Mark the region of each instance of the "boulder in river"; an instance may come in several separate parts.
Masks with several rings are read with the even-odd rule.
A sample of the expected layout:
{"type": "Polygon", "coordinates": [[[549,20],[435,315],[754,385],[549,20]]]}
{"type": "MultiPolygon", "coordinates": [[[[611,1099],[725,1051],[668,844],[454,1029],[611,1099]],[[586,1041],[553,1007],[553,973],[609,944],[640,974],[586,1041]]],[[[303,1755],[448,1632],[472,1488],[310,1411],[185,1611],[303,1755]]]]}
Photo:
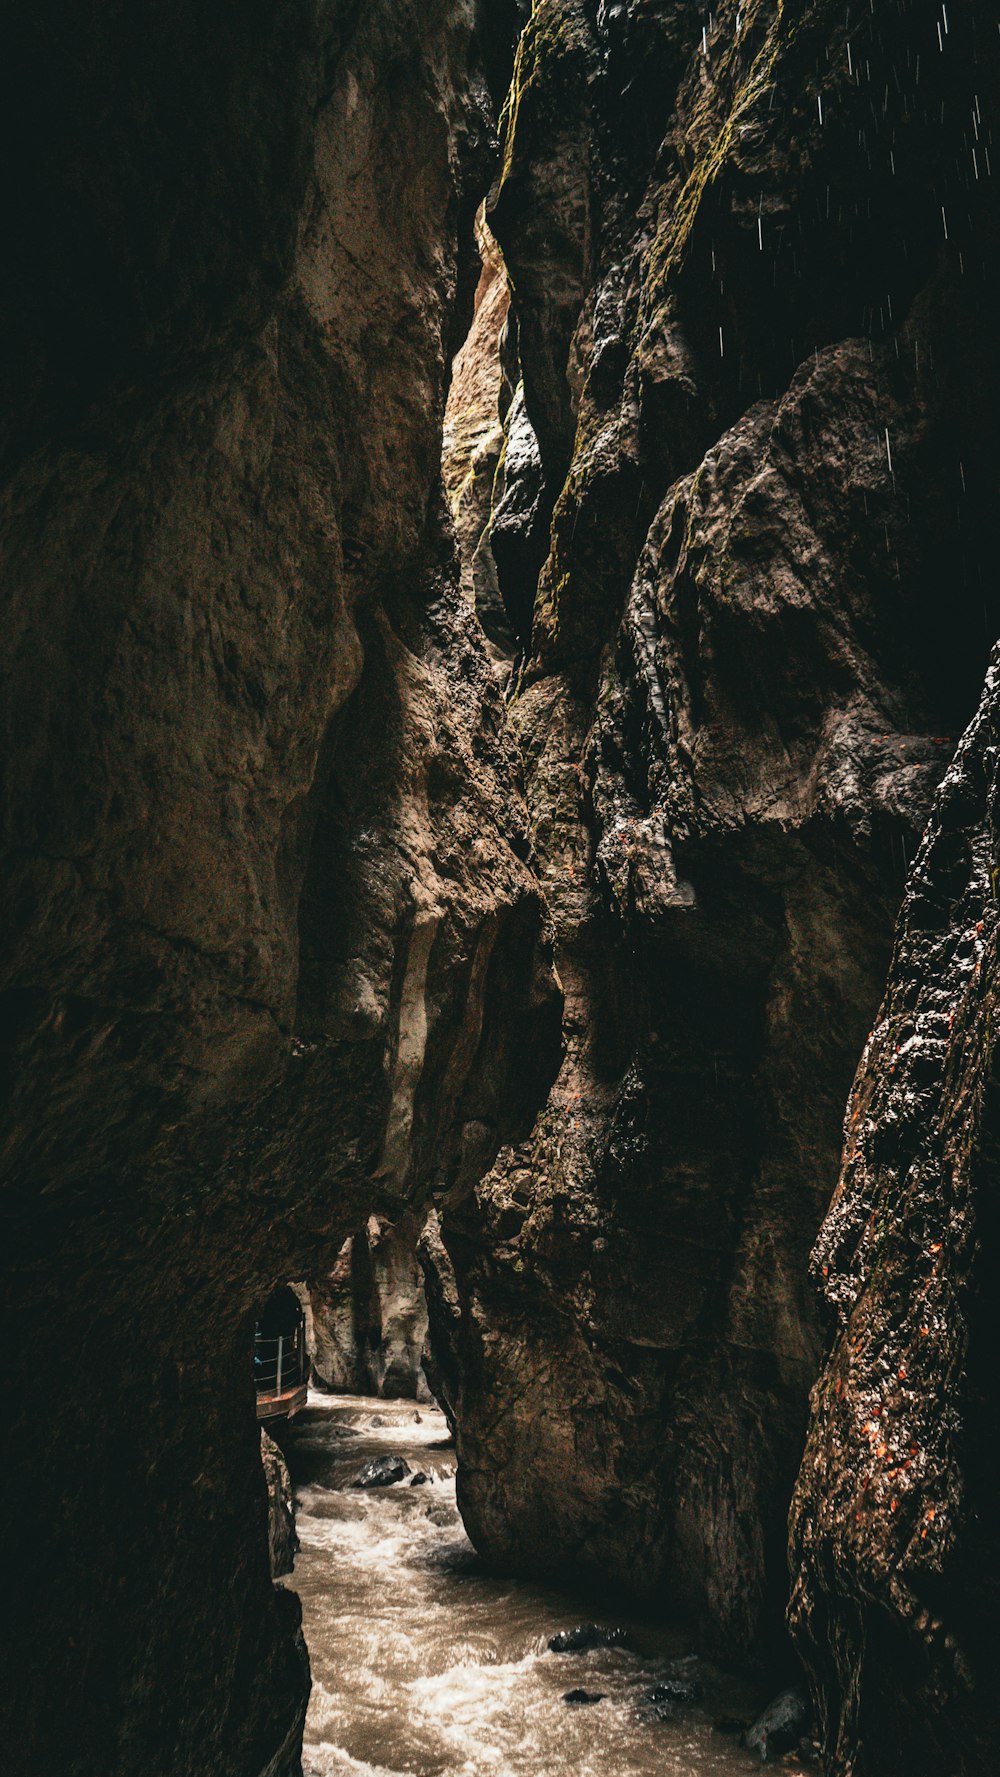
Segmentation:
{"type": "Polygon", "coordinates": [[[589,1622],[572,1629],[559,1632],[548,1641],[549,1650],[559,1654],[587,1652],[602,1647],[629,1647],[627,1632],[621,1628],[605,1628],[589,1622]]]}
{"type": "Polygon", "coordinates": [[[768,1762],[789,1751],[796,1749],[810,1726],[810,1707],[805,1692],[794,1686],[780,1693],[763,1712],[745,1734],[743,1743],[747,1750],[757,1753],[761,1763],[768,1762]]]}
{"type": "Polygon", "coordinates": [[[421,1486],[427,1484],[429,1479],[426,1473],[421,1470],[412,1475],[409,1483],[411,1487],[421,1486]]]}
{"type": "Polygon", "coordinates": [[[672,1716],[678,1708],[697,1702],[702,1694],[702,1684],[691,1672],[678,1671],[667,1675],[643,1695],[643,1703],[651,1714],[660,1719],[672,1716]]]}
{"type": "Polygon", "coordinates": [[[570,1705],[585,1705],[596,1704],[605,1699],[606,1693],[592,1693],[582,1688],[575,1688],[564,1694],[563,1701],[570,1705]]]}
{"type": "Polygon", "coordinates": [[[363,1466],[352,1484],[355,1489],[370,1489],[387,1487],[403,1481],[411,1472],[409,1464],[402,1457],[393,1455],[384,1455],[373,1459],[363,1466]]]}

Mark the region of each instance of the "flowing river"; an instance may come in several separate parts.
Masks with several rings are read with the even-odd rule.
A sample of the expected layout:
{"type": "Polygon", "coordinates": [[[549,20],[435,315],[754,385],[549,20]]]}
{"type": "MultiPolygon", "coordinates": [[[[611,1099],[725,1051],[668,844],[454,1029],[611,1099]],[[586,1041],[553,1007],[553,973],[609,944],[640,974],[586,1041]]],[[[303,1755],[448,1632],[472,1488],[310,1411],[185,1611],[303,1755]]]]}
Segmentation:
{"type": "Polygon", "coordinates": [[[465,1534],[455,1504],[455,1460],[443,1415],[431,1406],[313,1394],[286,1441],[295,1485],[300,1552],[289,1582],[300,1595],[314,1680],[303,1749],[306,1777],[581,1777],[748,1777],[756,1761],[713,1722],[751,1717],[765,1698],[704,1663],[686,1661],[684,1636],[645,1621],[607,1614],[592,1598],[486,1574],[465,1534]],[[550,1637],[585,1622],[625,1628],[630,1646],[560,1654],[548,1650],[550,1637]],[[388,1455],[400,1457],[428,1479],[359,1492],[351,1484],[366,1461],[388,1455]],[[662,1678],[696,1677],[702,1696],[669,1719],[659,1719],[645,1696],[662,1678]],[[589,1705],[563,1701],[575,1689],[603,1699],[589,1705]]]}

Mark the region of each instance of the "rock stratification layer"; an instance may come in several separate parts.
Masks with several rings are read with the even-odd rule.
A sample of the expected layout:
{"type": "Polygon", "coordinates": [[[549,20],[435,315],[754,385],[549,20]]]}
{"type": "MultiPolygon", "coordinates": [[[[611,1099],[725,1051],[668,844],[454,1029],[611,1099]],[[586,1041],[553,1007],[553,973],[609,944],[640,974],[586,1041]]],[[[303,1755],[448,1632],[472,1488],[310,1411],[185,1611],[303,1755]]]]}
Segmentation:
{"type": "Polygon", "coordinates": [[[531,617],[494,547],[500,592],[525,655],[511,711],[525,757],[534,846],[554,917],[567,1002],[567,1057],[549,1106],[528,1145],[506,1152],[471,1202],[444,1217],[431,1300],[437,1366],[458,1430],[461,1506],[474,1540],[492,1557],[529,1570],[579,1567],[692,1613],[716,1647],[763,1657],[780,1643],[787,1590],[786,1518],[823,1342],[806,1261],[837,1175],[843,1101],[883,989],[896,910],[935,787],[976,702],[997,617],[991,514],[995,495],[997,222],[987,138],[997,119],[998,39],[990,8],[972,4],[944,26],[934,5],[721,4],[709,18],[688,4],[539,0],[523,36],[507,115],[502,183],[488,219],[507,259],[522,382],[520,407],[535,443],[551,528],[531,617]]]}
{"type": "Polygon", "coordinates": [[[998,1102],[996,1072],[1000,718],[1000,661],[994,659],[981,706],[942,784],[907,886],[886,995],[859,1069],[846,1116],[844,1168],[812,1262],[837,1329],[827,1363],[813,1391],[811,1427],[794,1503],[792,1628],[817,1683],[832,1771],[853,1777],[900,1769],[924,1777],[994,1770],[1000,1729],[996,1689],[1000,1563],[992,1425],[995,1419],[999,1317],[989,1272],[997,1231],[998,1102]]]}
{"type": "Polygon", "coordinates": [[[5,1759],[25,1777],[254,1777],[294,1769],[306,1686],[293,1595],[272,1590],[251,1365],[253,1312],[275,1281],[320,1269],[373,1209],[397,1217],[412,1199],[467,1189],[507,1139],[526,1130],[558,1062],[558,1009],[505,720],[482,639],[462,599],[440,477],[441,428],[450,360],[468,318],[478,266],[460,249],[492,172],[492,126],[475,25],[489,10],[491,77],[514,11],[452,0],[179,4],[134,12],[42,2],[4,10],[2,126],[12,181],[0,295],[4,421],[0,518],[5,567],[3,784],[5,879],[2,987],[5,1310],[7,1477],[21,1504],[6,1553],[5,1759]]]}

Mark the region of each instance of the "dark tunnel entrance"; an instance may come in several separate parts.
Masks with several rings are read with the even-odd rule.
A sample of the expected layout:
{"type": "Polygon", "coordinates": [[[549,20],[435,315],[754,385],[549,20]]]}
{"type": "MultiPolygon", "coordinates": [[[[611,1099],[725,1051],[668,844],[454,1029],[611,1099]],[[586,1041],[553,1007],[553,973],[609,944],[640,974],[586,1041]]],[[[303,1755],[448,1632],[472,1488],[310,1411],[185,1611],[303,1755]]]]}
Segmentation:
{"type": "Polygon", "coordinates": [[[260,1422],[291,1418],[305,1406],[308,1398],[308,1365],[305,1312],[298,1296],[288,1284],[274,1290],[265,1303],[256,1322],[253,1359],[257,1417],[260,1422]]]}

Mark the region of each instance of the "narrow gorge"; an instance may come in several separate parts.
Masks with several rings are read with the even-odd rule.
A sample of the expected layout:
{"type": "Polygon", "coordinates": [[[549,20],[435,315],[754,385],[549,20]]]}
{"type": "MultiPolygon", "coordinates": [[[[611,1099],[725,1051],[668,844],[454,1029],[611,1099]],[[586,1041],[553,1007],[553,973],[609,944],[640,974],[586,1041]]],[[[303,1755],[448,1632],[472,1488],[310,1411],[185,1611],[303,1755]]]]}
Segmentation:
{"type": "Polygon", "coordinates": [[[1000,506],[1000,19],[981,0],[251,0],[9,1],[0,23],[7,222],[0,291],[4,910],[0,1012],[5,1354],[4,1765],[17,1777],[298,1777],[313,1667],[305,1772],[372,1777],[736,1776],[769,1748],[732,1733],[785,1686],[803,1693],[796,1731],[771,1749],[840,1777],[994,1777],[1000,1746],[993,1682],[1000,1569],[992,1466],[1000,655],[994,515],[1000,506]],[[311,1390],[297,1429],[259,1431],[254,1328],[273,1290],[291,1284],[305,1307],[311,1390]],[[622,1639],[572,1647],[598,1694],[561,1690],[546,1626],[579,1605],[622,1639]],[[390,1487],[358,1480],[354,1449],[375,1465],[410,1453],[390,1487]],[[392,1634],[424,1648],[419,1672],[392,1654],[392,1634]]]}

